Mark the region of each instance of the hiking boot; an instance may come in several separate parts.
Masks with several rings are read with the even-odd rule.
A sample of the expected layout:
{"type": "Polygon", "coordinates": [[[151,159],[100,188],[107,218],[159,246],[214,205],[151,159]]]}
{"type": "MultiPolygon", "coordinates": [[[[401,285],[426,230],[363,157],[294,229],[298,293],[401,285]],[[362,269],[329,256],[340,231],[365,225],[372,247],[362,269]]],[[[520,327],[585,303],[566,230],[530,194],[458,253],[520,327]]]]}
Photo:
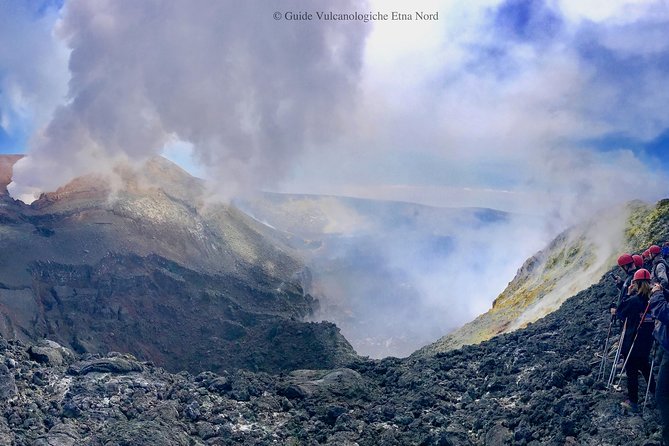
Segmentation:
{"type": "Polygon", "coordinates": [[[626,410],[632,413],[638,413],[638,404],[630,401],[631,400],[626,400],[622,402],[621,401],[621,406],[626,410]]]}

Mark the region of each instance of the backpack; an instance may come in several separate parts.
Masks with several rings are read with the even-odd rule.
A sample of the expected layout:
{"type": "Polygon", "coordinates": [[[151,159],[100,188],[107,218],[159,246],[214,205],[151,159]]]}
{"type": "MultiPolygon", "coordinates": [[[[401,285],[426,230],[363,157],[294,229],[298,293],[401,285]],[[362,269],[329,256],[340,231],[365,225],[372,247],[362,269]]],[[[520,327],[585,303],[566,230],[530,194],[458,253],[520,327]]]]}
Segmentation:
{"type": "MultiPolygon", "coordinates": [[[[661,258],[659,258],[659,260],[653,264],[651,274],[651,280],[657,283],[661,283],[657,280],[656,279],[657,275],[656,273],[656,269],[659,264],[663,264],[665,267],[665,275],[666,273],[669,277],[669,266],[665,260],[661,258]]],[[[665,299],[669,301],[669,289],[663,287],[663,292],[665,299]]]]}
{"type": "Polygon", "coordinates": [[[660,282],[656,279],[657,275],[655,271],[660,263],[664,265],[664,271],[666,275],[667,273],[667,279],[669,279],[669,266],[665,260],[661,257],[659,257],[659,260],[653,262],[653,268],[650,273],[650,279],[656,282],[660,282]]]}

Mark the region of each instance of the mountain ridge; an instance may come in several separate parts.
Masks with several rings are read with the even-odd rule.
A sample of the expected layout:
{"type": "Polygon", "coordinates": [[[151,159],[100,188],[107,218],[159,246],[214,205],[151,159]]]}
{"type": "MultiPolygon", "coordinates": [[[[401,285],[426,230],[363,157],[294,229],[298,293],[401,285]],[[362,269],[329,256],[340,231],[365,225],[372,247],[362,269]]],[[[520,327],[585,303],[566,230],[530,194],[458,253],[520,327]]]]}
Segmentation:
{"type": "MultiPolygon", "coordinates": [[[[235,208],[206,201],[202,184],[165,159],[152,159],[143,168],[117,167],[117,176],[89,175],[41,196],[29,206],[6,195],[0,196],[0,250],[6,254],[0,258],[0,334],[25,341],[48,337],[81,352],[98,353],[114,350],[128,351],[143,359],[151,359],[175,371],[186,369],[193,371],[241,368],[272,370],[320,364],[338,364],[355,353],[334,324],[305,322],[318,308],[318,301],[304,291],[298,279],[305,265],[281,244],[276,243],[272,232],[235,208]]],[[[6,179],[12,176],[5,172],[0,175],[6,179]]]]}

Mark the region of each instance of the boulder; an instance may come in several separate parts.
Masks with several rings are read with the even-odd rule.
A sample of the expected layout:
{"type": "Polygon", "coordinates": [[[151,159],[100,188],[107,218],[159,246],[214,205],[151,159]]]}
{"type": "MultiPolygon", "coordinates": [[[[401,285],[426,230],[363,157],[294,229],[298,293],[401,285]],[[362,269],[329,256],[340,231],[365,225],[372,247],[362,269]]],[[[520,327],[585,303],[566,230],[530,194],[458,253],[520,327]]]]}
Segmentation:
{"type": "Polygon", "coordinates": [[[74,355],[72,351],[53,341],[44,339],[36,345],[29,347],[28,351],[30,358],[37,362],[53,366],[57,366],[65,364],[74,359],[74,355]]]}
{"type": "Polygon", "coordinates": [[[51,428],[47,434],[40,437],[34,442],[34,446],[75,446],[81,444],[80,438],[76,430],[72,425],[60,423],[51,428]]]}
{"type": "Polygon", "coordinates": [[[512,444],[513,440],[513,433],[506,427],[500,424],[496,424],[491,428],[490,428],[486,434],[485,441],[485,446],[503,446],[512,444]]]}
{"type": "Polygon", "coordinates": [[[15,380],[14,375],[8,368],[5,364],[0,364],[0,401],[5,401],[9,399],[14,398],[18,393],[18,391],[15,380]]]}
{"type": "Polygon", "coordinates": [[[117,357],[112,358],[105,358],[78,362],[70,366],[68,373],[72,375],[85,375],[92,372],[109,373],[120,373],[139,372],[143,371],[142,365],[138,362],[128,359],[117,357]]]}
{"type": "Polygon", "coordinates": [[[345,368],[331,370],[298,370],[291,373],[286,384],[279,389],[279,394],[291,399],[295,399],[306,398],[315,394],[328,394],[334,396],[340,396],[350,398],[356,398],[365,396],[368,392],[367,384],[362,376],[357,372],[351,369],[345,368]]]}

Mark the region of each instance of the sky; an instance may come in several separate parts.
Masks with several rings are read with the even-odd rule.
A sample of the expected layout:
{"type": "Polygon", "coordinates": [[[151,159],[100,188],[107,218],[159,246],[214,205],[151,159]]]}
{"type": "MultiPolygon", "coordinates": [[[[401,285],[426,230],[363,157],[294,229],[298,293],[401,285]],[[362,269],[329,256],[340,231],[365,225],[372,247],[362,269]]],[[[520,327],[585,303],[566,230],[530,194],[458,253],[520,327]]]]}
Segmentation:
{"type": "Polygon", "coordinates": [[[410,201],[439,206],[483,206],[549,216],[562,226],[596,210],[633,197],[653,201],[669,192],[667,151],[669,146],[669,7],[665,1],[489,0],[407,2],[382,0],[243,2],[203,0],[122,2],[107,0],[4,0],[0,7],[0,104],[0,152],[29,154],[17,165],[11,194],[28,202],[42,191],[52,190],[76,176],[129,160],[138,162],[156,154],[165,155],[193,173],[210,180],[212,196],[226,200],[253,190],[328,194],[410,201]],[[317,17],[320,12],[387,14],[387,20],[327,20],[317,17]],[[433,20],[418,20],[416,12],[431,12],[433,20]],[[405,20],[393,19],[393,11],[404,14],[405,20]]]}

